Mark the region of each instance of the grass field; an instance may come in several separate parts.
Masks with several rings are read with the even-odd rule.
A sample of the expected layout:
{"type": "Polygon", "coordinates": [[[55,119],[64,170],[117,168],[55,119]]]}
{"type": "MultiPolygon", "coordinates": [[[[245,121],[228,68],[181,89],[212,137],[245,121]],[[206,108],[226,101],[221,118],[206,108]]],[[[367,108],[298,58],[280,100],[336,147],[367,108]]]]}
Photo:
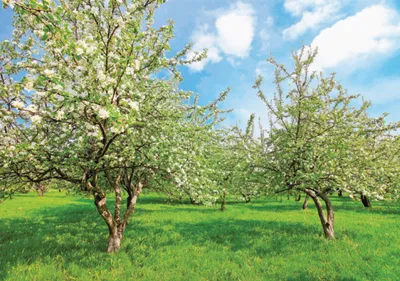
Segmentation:
{"type": "Polygon", "coordinates": [[[336,211],[336,241],[326,241],[323,237],[316,211],[310,202],[310,210],[302,211],[300,202],[276,199],[258,200],[248,204],[231,202],[224,213],[214,208],[190,205],[178,202],[168,203],[162,195],[152,194],[143,195],[139,200],[138,206],[125,235],[121,251],[116,254],[106,254],[107,232],[106,226],[96,211],[91,199],[75,196],[67,196],[63,193],[52,191],[39,198],[33,193],[20,195],[0,205],[0,280],[242,280],[400,280],[400,206],[373,202],[374,207],[370,210],[363,208],[361,202],[353,202],[347,198],[333,198],[336,211]]]}

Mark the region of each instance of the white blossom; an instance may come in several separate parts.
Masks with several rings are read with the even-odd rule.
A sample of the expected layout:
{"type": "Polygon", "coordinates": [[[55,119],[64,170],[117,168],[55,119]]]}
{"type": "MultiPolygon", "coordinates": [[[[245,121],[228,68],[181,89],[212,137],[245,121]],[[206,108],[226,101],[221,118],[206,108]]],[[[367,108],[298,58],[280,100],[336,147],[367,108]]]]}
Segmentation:
{"type": "Polygon", "coordinates": [[[101,119],[107,119],[109,116],[109,112],[105,109],[103,108],[99,110],[98,115],[101,119]]]}
{"type": "Polygon", "coordinates": [[[78,55],[82,55],[84,52],[83,48],[79,47],[77,47],[76,50],[76,54],[78,55]]]}
{"type": "Polygon", "coordinates": [[[140,68],[140,61],[138,60],[134,60],[134,66],[135,70],[139,70],[140,68]]]}
{"type": "Polygon", "coordinates": [[[139,105],[138,102],[130,101],[129,104],[132,109],[136,111],[140,110],[139,109],[139,105]]]}
{"type": "Polygon", "coordinates": [[[39,124],[42,120],[42,118],[41,117],[37,115],[34,115],[30,117],[32,123],[35,124],[39,124]]]}
{"type": "Polygon", "coordinates": [[[45,69],[43,72],[43,74],[49,77],[53,77],[55,73],[54,70],[49,69],[45,69]]]}
{"type": "Polygon", "coordinates": [[[54,97],[60,102],[64,101],[64,97],[60,95],[55,95],[54,97]]]}
{"type": "Polygon", "coordinates": [[[27,106],[26,109],[28,111],[32,112],[36,112],[37,110],[37,106],[32,104],[31,104],[27,106]]]}
{"type": "Polygon", "coordinates": [[[65,112],[62,110],[58,110],[56,115],[56,119],[59,120],[60,120],[65,116],[65,112]]]}
{"type": "Polygon", "coordinates": [[[20,101],[13,101],[11,104],[12,106],[18,109],[23,109],[24,107],[24,103],[20,101]]]}

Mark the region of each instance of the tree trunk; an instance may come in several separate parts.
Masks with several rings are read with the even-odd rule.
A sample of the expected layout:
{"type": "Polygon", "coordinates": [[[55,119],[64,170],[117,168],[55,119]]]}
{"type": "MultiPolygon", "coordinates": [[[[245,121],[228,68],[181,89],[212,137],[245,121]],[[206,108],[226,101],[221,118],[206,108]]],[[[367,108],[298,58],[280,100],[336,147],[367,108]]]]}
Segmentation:
{"type": "Polygon", "coordinates": [[[368,197],[364,195],[361,195],[361,200],[364,206],[364,207],[368,208],[372,206],[371,205],[370,201],[368,197]]]}
{"type": "Polygon", "coordinates": [[[113,184],[116,198],[115,207],[115,212],[114,217],[108,209],[106,203],[106,195],[104,191],[96,186],[97,179],[93,182],[93,186],[90,182],[87,182],[89,189],[93,191],[94,199],[94,203],[98,212],[106,223],[109,230],[109,239],[106,251],[108,253],[118,252],[121,246],[121,242],[123,237],[123,234],[129,221],[130,215],[134,213],[137,200],[142,190],[143,184],[139,182],[136,186],[129,182],[127,190],[129,195],[127,201],[127,207],[121,219],[121,209],[122,197],[121,190],[118,183],[120,179],[120,175],[119,174],[114,182],[110,174],[106,172],[106,175],[109,180],[110,184],[113,184]]]}
{"type": "Polygon", "coordinates": [[[189,199],[190,197],[190,201],[192,205],[199,205],[199,203],[195,201],[197,200],[193,199],[190,195],[189,199]]]}
{"type": "Polygon", "coordinates": [[[310,196],[306,195],[304,202],[302,206],[302,208],[303,210],[308,208],[308,203],[309,197],[310,196]]]}
{"type": "Polygon", "coordinates": [[[105,194],[99,193],[95,193],[94,196],[94,203],[96,207],[98,212],[106,223],[108,227],[109,231],[109,240],[107,249],[107,253],[114,252],[118,251],[120,247],[121,241],[122,236],[118,236],[118,227],[115,222],[111,213],[108,209],[106,203],[106,198],[105,194]]]}
{"type": "Polygon", "coordinates": [[[225,211],[226,209],[226,190],[224,189],[223,193],[221,206],[220,209],[221,211],[225,211]]]}
{"type": "Polygon", "coordinates": [[[243,193],[242,192],[242,196],[245,200],[245,203],[247,203],[251,202],[251,196],[247,195],[243,193]]]}
{"type": "Polygon", "coordinates": [[[120,250],[122,237],[123,237],[123,233],[121,233],[118,231],[118,227],[114,227],[113,231],[110,234],[107,248],[106,252],[108,253],[112,253],[117,252],[120,250]]]}
{"type": "Polygon", "coordinates": [[[341,197],[342,197],[342,190],[339,190],[338,192],[338,196],[341,197]]]}
{"type": "Polygon", "coordinates": [[[43,197],[45,192],[45,188],[46,189],[44,184],[40,183],[36,184],[36,189],[39,197],[43,197]]]}
{"type": "Polygon", "coordinates": [[[294,200],[299,201],[301,200],[301,195],[300,193],[296,199],[294,200]]]}
{"type": "Polygon", "coordinates": [[[318,193],[318,196],[314,191],[310,190],[306,190],[307,195],[309,195],[313,200],[316,206],[321,223],[324,232],[325,238],[331,239],[335,238],[334,235],[334,214],[333,207],[327,195],[321,192],[318,193]],[[323,207],[318,197],[320,197],[325,203],[327,211],[327,217],[324,212],[323,207]]]}

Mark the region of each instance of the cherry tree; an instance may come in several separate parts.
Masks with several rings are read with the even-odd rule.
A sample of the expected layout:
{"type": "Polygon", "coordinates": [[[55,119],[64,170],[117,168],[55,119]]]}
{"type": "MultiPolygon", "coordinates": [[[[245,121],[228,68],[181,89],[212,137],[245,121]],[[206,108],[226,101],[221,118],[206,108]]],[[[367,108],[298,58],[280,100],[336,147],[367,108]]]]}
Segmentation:
{"type": "Polygon", "coordinates": [[[0,159],[3,168],[0,172],[0,181],[16,183],[40,183],[48,180],[65,181],[84,191],[93,194],[94,202],[100,216],[104,219],[109,231],[108,253],[119,251],[124,232],[143,189],[150,188],[165,192],[172,190],[179,193],[185,188],[199,201],[214,202],[216,197],[209,191],[215,183],[203,175],[202,157],[207,139],[213,138],[220,114],[217,104],[225,98],[227,92],[222,93],[217,101],[206,106],[190,103],[192,93],[179,90],[178,85],[182,79],[177,67],[205,58],[205,53],[198,53],[187,60],[190,44],[174,56],[167,57],[166,52],[170,50],[169,42],[173,35],[173,22],[158,28],[154,27],[154,12],[163,0],[120,1],[78,0],[56,2],[50,1],[17,1],[9,0],[2,3],[15,10],[13,39],[2,43],[1,72],[2,78],[0,119],[3,138],[0,142],[0,159]],[[106,202],[111,191],[116,200],[113,213],[106,202]],[[122,202],[125,193],[127,197],[125,207],[122,202]]]}
{"type": "Polygon", "coordinates": [[[303,47],[300,51],[293,53],[294,69],[289,70],[273,58],[267,59],[275,68],[275,76],[276,92],[271,99],[267,99],[262,90],[262,77],[257,78],[254,88],[258,90],[258,95],[265,104],[270,118],[270,126],[265,132],[266,138],[251,139],[247,141],[252,153],[252,161],[260,174],[269,184],[265,186],[269,191],[306,193],[315,203],[324,233],[326,238],[334,238],[334,209],[329,195],[343,189],[351,196],[362,194],[382,201],[385,194],[391,194],[399,188],[398,174],[399,166],[395,161],[397,152],[391,157],[386,157],[394,150],[389,148],[395,137],[395,129],[399,127],[398,123],[386,123],[385,116],[370,118],[366,112],[371,103],[359,99],[357,95],[350,95],[335,79],[335,74],[325,77],[311,68],[318,51],[303,47]],[[325,214],[322,202],[327,206],[325,214]]]}

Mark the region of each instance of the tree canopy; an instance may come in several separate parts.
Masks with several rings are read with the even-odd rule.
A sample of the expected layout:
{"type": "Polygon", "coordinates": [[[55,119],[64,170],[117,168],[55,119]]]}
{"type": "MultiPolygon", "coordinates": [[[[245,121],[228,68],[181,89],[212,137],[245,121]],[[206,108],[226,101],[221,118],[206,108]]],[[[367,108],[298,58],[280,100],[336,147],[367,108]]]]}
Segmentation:
{"type": "Polygon", "coordinates": [[[117,251],[130,214],[134,211],[137,199],[143,188],[151,187],[167,193],[172,188],[179,192],[187,190],[200,201],[213,201],[213,196],[201,190],[212,188],[214,182],[202,176],[204,168],[201,163],[207,139],[212,138],[216,124],[221,121],[217,104],[225,98],[227,92],[222,93],[219,99],[203,107],[191,99],[192,93],[179,90],[178,85],[182,79],[177,67],[201,59],[205,54],[199,54],[190,60],[186,59],[190,45],[174,56],[168,57],[165,53],[170,50],[169,42],[173,35],[173,22],[154,29],[153,20],[155,9],[165,1],[158,0],[128,1],[35,1],[3,2],[13,7],[15,14],[13,39],[1,43],[1,127],[4,137],[0,142],[2,168],[0,175],[2,181],[38,183],[52,179],[70,182],[83,190],[93,193],[96,207],[108,226],[110,233],[109,252],[117,251]],[[106,202],[107,190],[113,190],[116,199],[114,214],[109,211],[106,202]],[[127,205],[125,213],[121,215],[122,189],[127,193],[127,205]]]}

